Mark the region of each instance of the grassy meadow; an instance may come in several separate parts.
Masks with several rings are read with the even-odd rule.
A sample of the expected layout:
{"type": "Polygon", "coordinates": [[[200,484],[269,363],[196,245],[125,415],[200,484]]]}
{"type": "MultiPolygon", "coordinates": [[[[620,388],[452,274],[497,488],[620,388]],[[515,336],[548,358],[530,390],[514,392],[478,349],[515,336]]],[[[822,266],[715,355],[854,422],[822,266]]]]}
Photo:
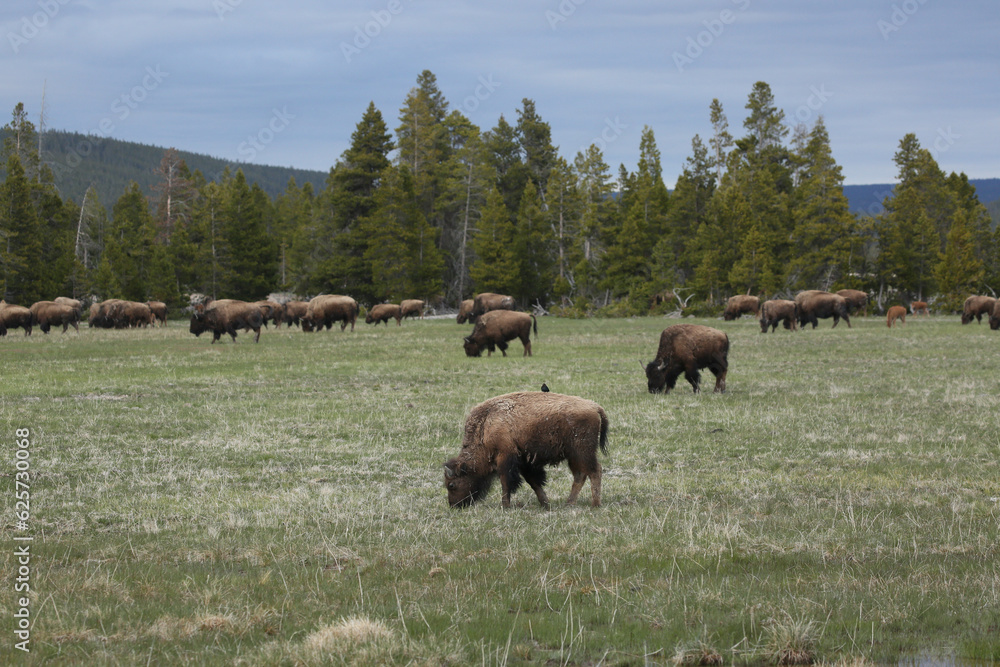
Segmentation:
{"type": "Polygon", "coordinates": [[[944,316],[912,319],[890,331],[879,316],[804,331],[761,334],[756,321],[697,320],[730,334],[728,393],[711,394],[714,378],[705,371],[697,396],[682,378],[668,395],[648,395],[640,364],[652,359],[667,319],[575,320],[541,318],[531,359],[515,340],[505,357],[465,358],[460,341],[470,328],[446,318],[317,333],[265,329],[257,346],[242,333],[237,343],[192,337],[181,320],[164,329],[11,335],[0,340],[3,536],[0,664],[375,665],[516,665],[777,664],[810,657],[821,663],[883,663],[917,655],[1000,662],[1000,333],[944,316]],[[606,409],[611,425],[601,508],[591,508],[589,484],[575,508],[563,504],[572,479],[565,465],[549,471],[550,512],[544,512],[526,485],[502,511],[498,484],[484,503],[459,512],[446,506],[442,463],[458,452],[463,418],[474,404],[504,392],[538,389],[544,381],[554,391],[594,399],[606,409]],[[12,617],[15,607],[14,434],[19,427],[31,431],[31,654],[15,650],[12,617]]]}

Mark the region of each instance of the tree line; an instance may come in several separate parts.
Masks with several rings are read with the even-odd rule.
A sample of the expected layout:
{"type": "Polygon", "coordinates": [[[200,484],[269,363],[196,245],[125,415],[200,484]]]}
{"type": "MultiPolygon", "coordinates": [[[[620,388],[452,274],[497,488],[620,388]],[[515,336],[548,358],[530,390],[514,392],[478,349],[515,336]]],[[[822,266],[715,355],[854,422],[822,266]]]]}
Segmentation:
{"type": "Polygon", "coordinates": [[[566,314],[638,314],[675,307],[682,298],[692,312],[714,312],[728,295],[789,296],[799,289],[861,288],[880,299],[936,299],[940,308],[957,309],[968,294],[990,290],[1000,274],[1000,240],[965,174],[945,174],[913,134],[905,134],[894,157],[899,182],[878,216],[851,215],[823,119],[789,128],[766,83],[756,82],[748,97],[742,137],[734,138],[720,101],[709,104],[710,136],[692,138],[690,154],[671,192],[666,187],[653,129],[643,128],[635,170],[620,165],[615,177],[596,144],[566,160],[551,143],[551,126],[540,117],[532,100],[524,99],[512,123],[501,115],[495,127],[484,131],[447,103],[431,71],[423,71],[403,101],[394,134],[373,102],[364,112],[345,151],[330,170],[322,190],[290,179],[284,192],[273,198],[237,170],[210,181],[198,170],[191,171],[173,148],[163,153],[151,199],[133,182],[107,212],[93,186],[79,202],[59,197],[51,168],[40,158],[37,132],[18,103],[2,143],[7,176],[0,189],[0,265],[3,297],[10,303],[28,303],[58,294],[183,304],[190,292],[255,301],[273,292],[349,294],[365,305],[413,297],[452,306],[478,292],[510,293],[522,307],[537,305],[566,314]]]}

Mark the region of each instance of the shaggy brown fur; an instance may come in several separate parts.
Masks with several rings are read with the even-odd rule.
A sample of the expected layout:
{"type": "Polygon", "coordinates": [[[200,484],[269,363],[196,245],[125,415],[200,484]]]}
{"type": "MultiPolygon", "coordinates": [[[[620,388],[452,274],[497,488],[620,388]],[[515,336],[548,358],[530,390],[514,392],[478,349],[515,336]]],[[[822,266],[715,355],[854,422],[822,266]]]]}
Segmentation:
{"type": "Polygon", "coordinates": [[[335,321],[341,321],[341,331],[343,332],[349,323],[353,332],[359,309],[357,302],[349,296],[329,295],[318,295],[309,301],[306,315],[302,318],[304,330],[312,331],[313,329],[320,330],[325,328],[329,330],[335,321]]]}
{"type": "Polygon", "coordinates": [[[725,391],[728,366],[729,338],[724,332],[707,326],[690,324],[677,324],[666,328],[661,334],[656,358],[645,367],[648,384],[648,392],[653,393],[668,392],[675,387],[677,378],[683,373],[686,379],[692,386],[695,393],[699,392],[700,376],[699,369],[708,368],[716,378],[714,392],[720,393],[725,391]]]}
{"type": "MultiPolygon", "coordinates": [[[[996,330],[1000,329],[1000,299],[994,305],[988,320],[991,330],[996,330]]],[[[0,317],[2,317],[2,311],[0,311],[0,317]]]]}
{"type": "Polygon", "coordinates": [[[836,294],[840,295],[847,301],[848,311],[849,314],[854,314],[860,311],[862,316],[867,316],[867,312],[868,294],[862,291],[853,289],[844,289],[836,291],[836,294]]]}
{"type": "Polygon", "coordinates": [[[508,345],[507,341],[519,338],[524,347],[524,356],[532,356],[530,337],[532,324],[537,338],[537,321],[534,315],[526,313],[506,310],[499,310],[485,313],[479,318],[471,334],[464,338],[464,348],[468,357],[479,357],[484,347],[488,350],[488,356],[491,356],[495,348],[499,348],[505,357],[508,345]]]}
{"type": "Polygon", "coordinates": [[[124,316],[128,327],[145,327],[154,324],[155,320],[153,313],[147,304],[138,302],[126,301],[124,307],[124,316]]]}
{"type": "Polygon", "coordinates": [[[12,304],[8,304],[4,301],[0,300],[0,335],[6,335],[9,329],[20,327],[24,330],[26,336],[30,336],[32,329],[32,313],[28,308],[21,306],[12,304]]]}
{"type": "Polygon", "coordinates": [[[780,322],[785,329],[795,331],[797,328],[796,323],[797,317],[795,301],[785,300],[768,300],[762,304],[760,312],[761,333],[767,333],[769,326],[773,333],[780,322]]]}
{"type": "Polygon", "coordinates": [[[305,316],[308,308],[308,303],[301,301],[288,301],[284,306],[284,316],[283,321],[287,324],[289,328],[293,326],[300,326],[301,319],[305,316]]]}
{"type": "Polygon", "coordinates": [[[33,303],[29,310],[32,316],[32,325],[37,325],[46,335],[52,326],[62,326],[64,334],[71,325],[79,333],[79,313],[74,307],[55,303],[54,301],[41,301],[33,303]]]}
{"type": "Polygon", "coordinates": [[[388,319],[395,319],[398,327],[401,323],[402,315],[401,310],[401,306],[396,304],[378,304],[369,309],[365,319],[366,323],[370,324],[374,323],[376,326],[380,323],[384,323],[388,326],[388,319]]]}
{"type": "Polygon", "coordinates": [[[77,317],[78,321],[82,317],[83,305],[81,301],[73,298],[65,297],[55,297],[54,302],[61,305],[66,305],[74,308],[77,312],[77,317]]]}
{"type": "Polygon", "coordinates": [[[510,296],[487,292],[477,295],[474,299],[473,308],[468,319],[475,324],[479,317],[485,313],[496,310],[513,310],[515,306],[514,298],[510,296]]]}
{"type": "Polygon", "coordinates": [[[88,322],[89,327],[108,328],[113,328],[117,329],[152,325],[156,320],[152,310],[148,304],[117,299],[110,299],[102,302],[93,304],[90,308],[88,322]]]}
{"type": "Polygon", "coordinates": [[[833,317],[834,321],[833,328],[843,319],[851,329],[847,300],[840,295],[818,290],[808,290],[797,293],[794,300],[798,307],[798,318],[800,327],[804,328],[807,323],[811,323],[814,330],[817,326],[819,318],[828,318],[833,317]]]}
{"type": "Polygon", "coordinates": [[[913,301],[910,306],[911,308],[911,314],[916,315],[921,313],[926,316],[929,316],[929,308],[927,303],[922,301],[913,301]]]}
{"type": "Polygon", "coordinates": [[[162,326],[166,326],[167,307],[165,303],[161,301],[149,301],[145,304],[149,307],[155,321],[158,322],[162,326]]]}
{"type": "Polygon", "coordinates": [[[962,325],[970,323],[974,317],[980,324],[982,315],[990,315],[997,300],[993,297],[979,295],[975,295],[967,298],[963,306],[963,312],[961,318],[962,325]]]}
{"type": "Polygon", "coordinates": [[[203,309],[197,309],[192,316],[190,324],[190,332],[197,336],[206,331],[212,331],[213,335],[212,344],[218,341],[223,333],[228,333],[235,344],[238,329],[247,329],[255,331],[254,342],[259,342],[260,331],[263,321],[260,309],[256,304],[236,300],[222,299],[213,302],[203,309]]]}
{"type": "Polygon", "coordinates": [[[906,309],[902,306],[897,305],[889,308],[887,312],[887,325],[890,329],[897,319],[901,324],[905,324],[906,309]]]}
{"type": "Polygon", "coordinates": [[[401,316],[402,318],[413,317],[417,317],[423,320],[425,303],[423,300],[411,299],[407,299],[400,302],[401,316]]]}
{"type": "Polygon", "coordinates": [[[284,318],[284,306],[272,300],[260,300],[253,303],[261,310],[263,324],[266,329],[269,321],[275,323],[276,327],[280,325],[284,318]]]}
{"type": "Polygon", "coordinates": [[[470,318],[474,303],[472,299],[462,300],[460,305],[456,320],[458,324],[465,324],[470,318]]]}
{"type": "Polygon", "coordinates": [[[548,509],[549,501],[544,489],[547,477],[545,467],[567,461],[574,480],[566,503],[574,504],[586,480],[590,479],[593,507],[600,506],[602,468],[597,456],[597,450],[607,453],[608,418],[603,408],[594,401],[550,392],[517,392],[494,397],[474,407],[466,418],[461,452],[445,464],[444,482],[451,507],[465,507],[483,499],[487,494],[495,478],[499,477],[503,491],[502,506],[509,509],[511,496],[519,487],[523,478],[534,491],[542,507],[548,509]]]}
{"type": "Polygon", "coordinates": [[[760,300],[757,296],[742,295],[738,295],[729,298],[723,314],[724,321],[729,321],[737,319],[744,313],[751,313],[755,316],[758,315],[760,307],[760,300]]]}

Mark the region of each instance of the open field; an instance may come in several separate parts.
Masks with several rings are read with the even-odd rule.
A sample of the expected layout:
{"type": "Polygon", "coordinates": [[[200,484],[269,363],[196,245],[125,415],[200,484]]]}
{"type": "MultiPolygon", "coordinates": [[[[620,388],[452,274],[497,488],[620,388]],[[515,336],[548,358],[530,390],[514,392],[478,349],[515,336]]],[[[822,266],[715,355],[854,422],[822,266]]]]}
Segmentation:
{"type": "Polygon", "coordinates": [[[660,330],[677,319],[541,320],[532,359],[513,341],[507,358],[465,358],[460,341],[470,328],[440,319],[310,334],[265,329],[258,344],[194,338],[181,321],[163,329],[22,335],[19,329],[0,341],[3,537],[0,663],[121,664],[464,664],[644,665],[717,653],[726,664],[770,664],[797,651],[823,661],[892,662],[916,654],[1000,661],[1000,334],[983,325],[960,326],[957,317],[909,318],[905,327],[887,329],[883,318],[854,319],[854,326],[761,334],[755,321],[699,320],[731,335],[728,393],[695,395],[682,379],[670,395],[648,395],[640,363],[653,359],[660,330]],[[538,389],[544,381],[555,392],[579,395],[603,404],[612,422],[600,509],[589,507],[589,485],[575,508],[563,505],[571,480],[566,466],[549,471],[552,512],[543,512],[527,486],[501,511],[498,484],[484,503],[458,512],[446,504],[441,463],[458,452],[462,422],[471,406],[498,393],[538,389]],[[15,535],[31,535],[31,654],[14,650],[15,535]],[[30,428],[31,516],[27,532],[14,528],[15,429],[30,428]]]}

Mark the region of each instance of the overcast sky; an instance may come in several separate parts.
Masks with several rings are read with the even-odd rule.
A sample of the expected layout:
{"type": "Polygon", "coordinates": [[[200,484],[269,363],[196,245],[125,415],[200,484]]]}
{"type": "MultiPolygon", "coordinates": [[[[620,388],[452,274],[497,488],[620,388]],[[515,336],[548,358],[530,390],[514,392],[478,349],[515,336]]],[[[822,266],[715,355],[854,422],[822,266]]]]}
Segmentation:
{"type": "Polygon", "coordinates": [[[597,0],[510,0],[478,3],[437,0],[364,0],[357,2],[230,0],[161,0],[152,4],[117,0],[5,0],[0,8],[4,39],[0,47],[0,107],[3,123],[20,100],[36,123],[45,85],[46,126],[208,154],[228,160],[328,170],[350,143],[350,137],[370,100],[380,109],[390,129],[397,127],[399,109],[422,69],[432,70],[451,108],[461,110],[484,131],[494,127],[501,114],[514,124],[523,97],[534,100],[538,114],[552,126],[553,142],[566,159],[595,142],[616,175],[620,164],[635,170],[642,126],[652,126],[661,152],[666,184],[672,188],[690,152],[693,135],[710,136],[709,104],[719,97],[735,137],[743,136],[746,100],[756,80],[768,82],[789,126],[823,116],[847,184],[895,182],[893,156],[903,135],[912,131],[946,171],[963,171],[973,178],[1000,177],[1000,7],[995,0],[841,0],[835,3],[794,0],[607,1],[597,0]]]}

